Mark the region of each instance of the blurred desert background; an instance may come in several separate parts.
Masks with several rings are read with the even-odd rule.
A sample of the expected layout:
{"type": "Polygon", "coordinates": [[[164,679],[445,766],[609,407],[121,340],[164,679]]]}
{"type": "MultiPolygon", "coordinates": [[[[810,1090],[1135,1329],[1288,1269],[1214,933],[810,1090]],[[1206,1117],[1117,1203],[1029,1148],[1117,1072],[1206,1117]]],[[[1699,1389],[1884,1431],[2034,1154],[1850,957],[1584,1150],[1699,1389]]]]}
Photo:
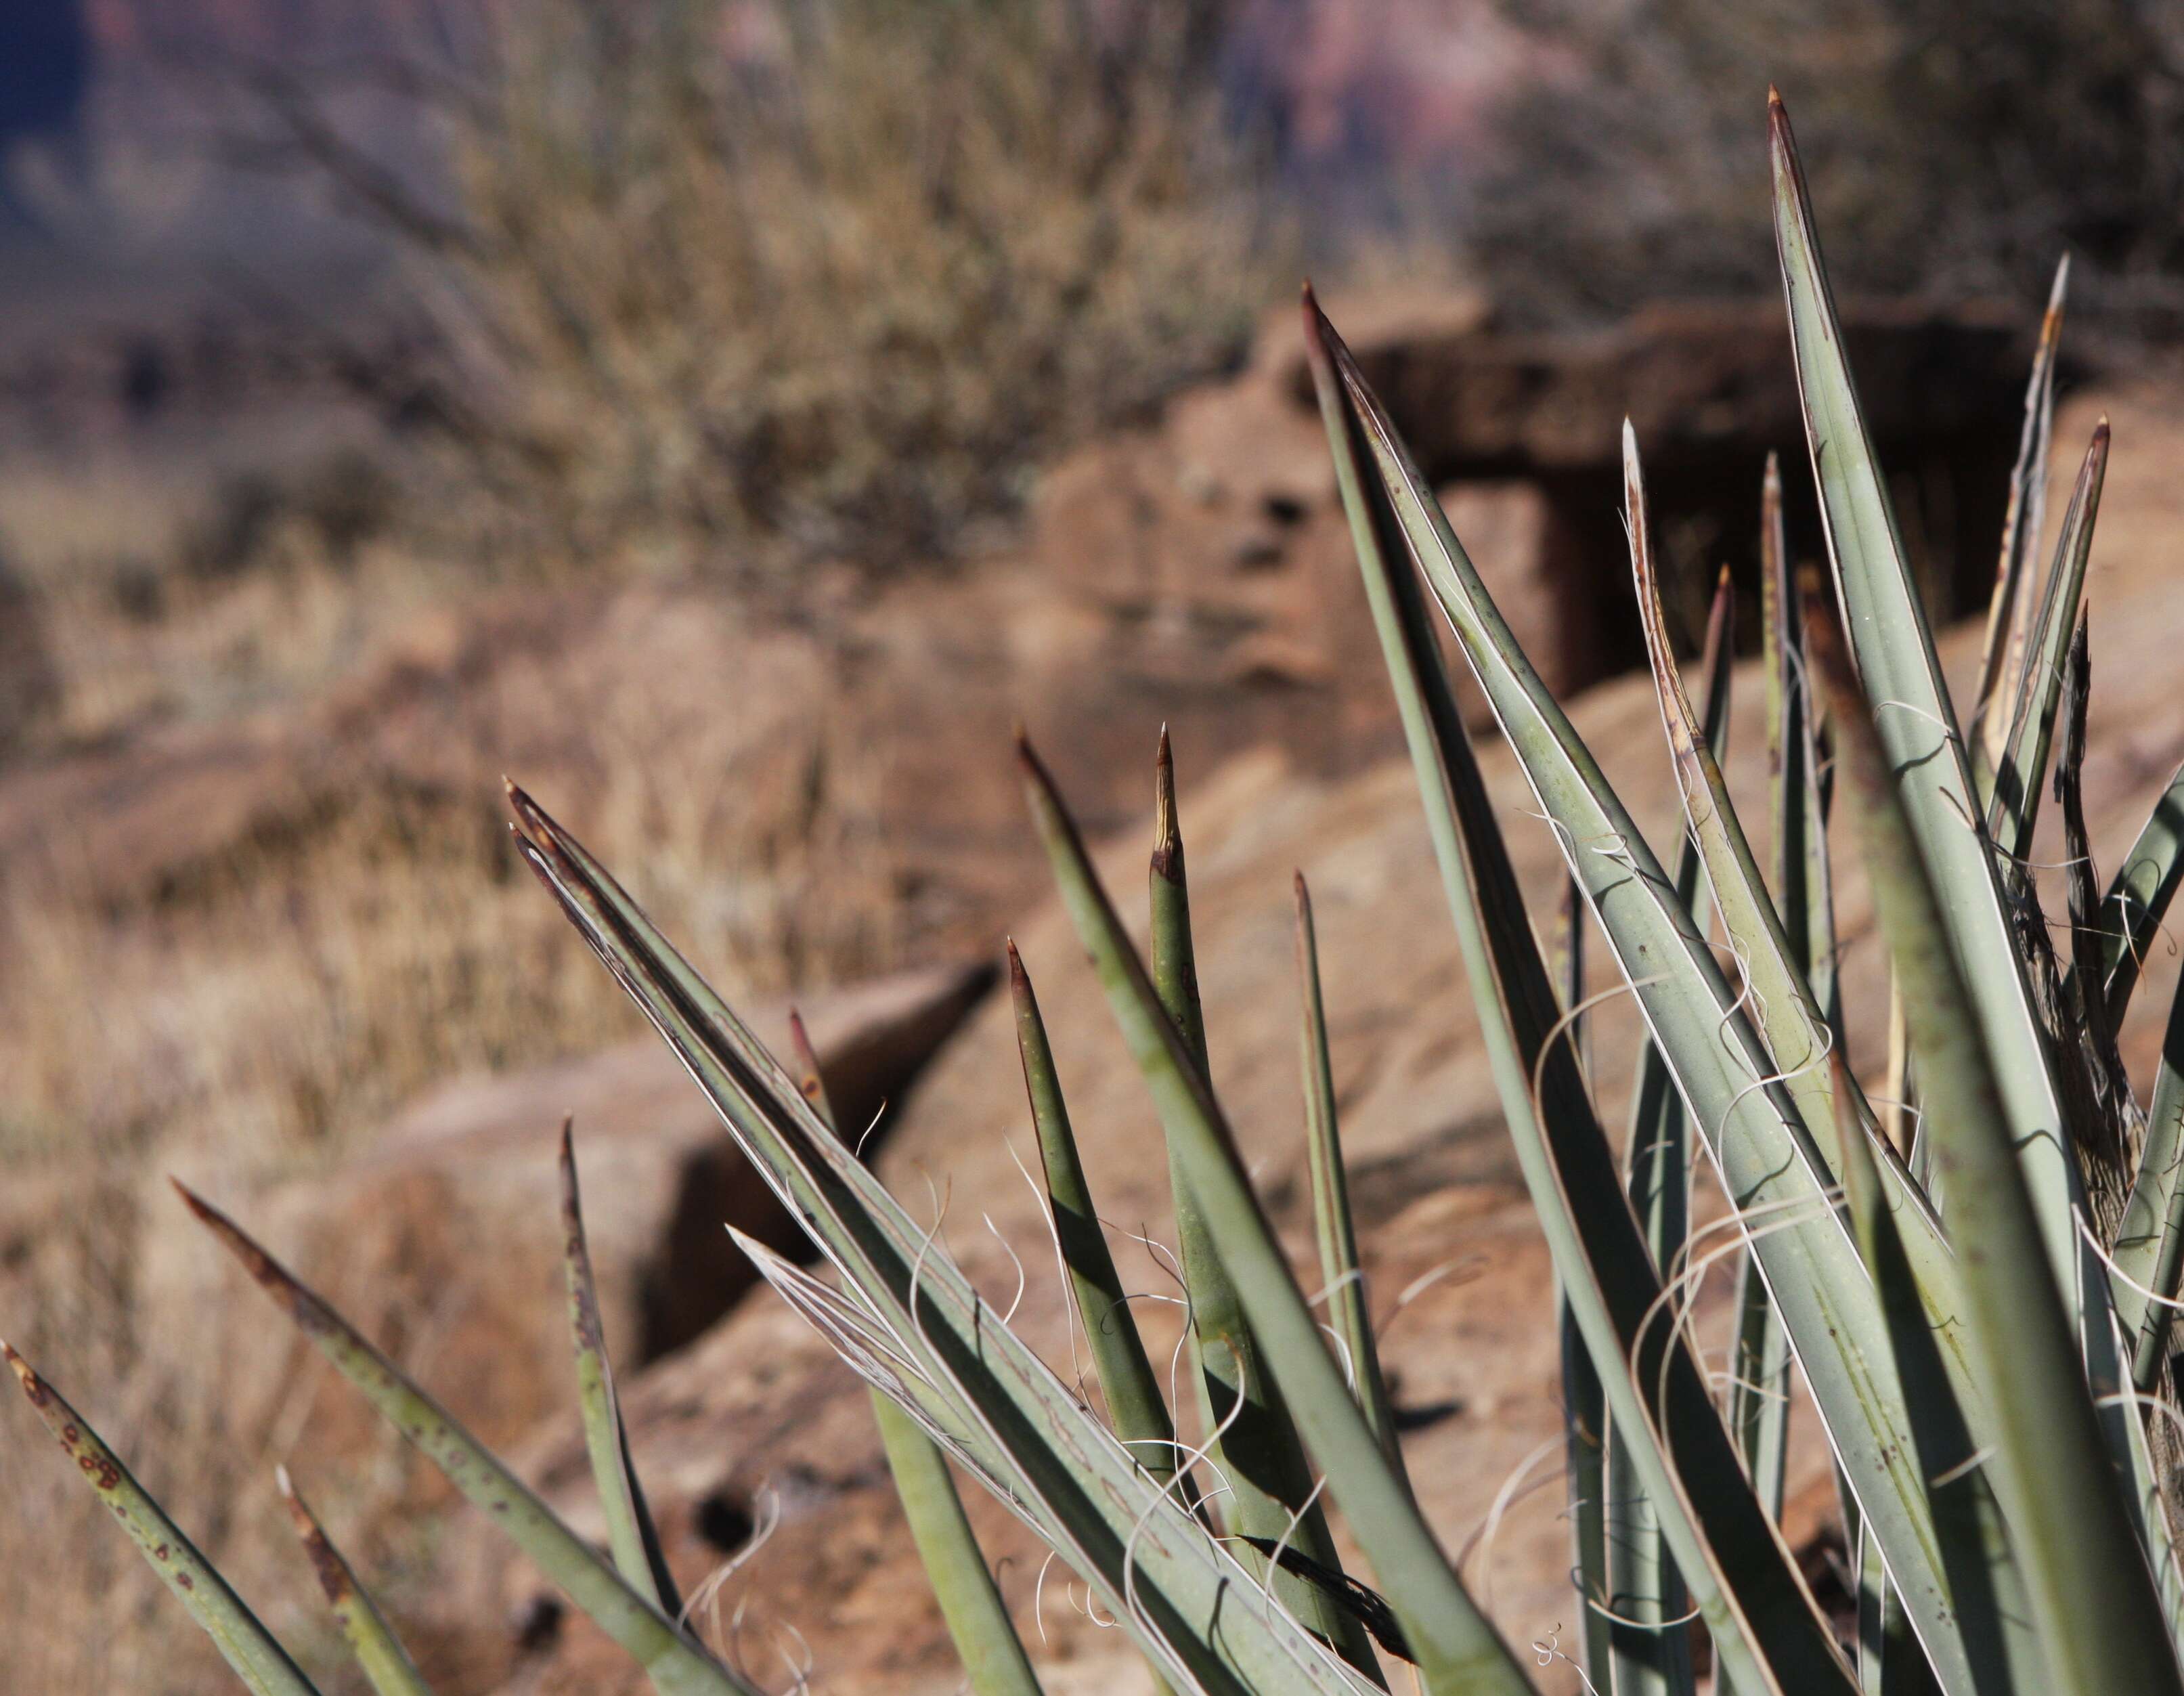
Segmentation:
{"type": "MultiPolygon", "coordinates": [[[[284,1461],[450,1696],[637,1691],[642,1680],[360,1409],[189,1225],[169,1173],[229,1207],[594,1531],[565,1355],[554,1139],[571,1113],[639,1467],[686,1587],[727,1569],[703,1627],[773,1689],[950,1691],[960,1674],[904,1534],[855,1381],[753,1275],[722,1220],[793,1244],[705,1107],[516,862],[499,779],[533,792],[612,866],[730,998],[777,1037],[800,1006],[845,1119],[1051,1361],[1072,1357],[1040,1213],[1006,999],[992,992],[1005,933],[1037,979],[1103,1212],[1157,1240],[1167,1227],[1156,1127],[1024,824],[1009,738],[1022,722],[1109,846],[1106,868],[1134,921],[1150,841],[1152,750],[1165,722],[1176,741],[1215,1075],[1278,1219],[1306,1241],[1289,879],[1313,880],[1345,1137],[1412,1464],[1446,1542],[1511,1639],[1572,1632],[1551,1275],[1506,1144],[1333,484],[1295,325],[1308,272],[1440,486],[1459,533],[1658,846],[1677,827],[1641,657],[1614,471],[1626,414],[1646,449],[1679,609],[1696,630],[1715,570],[1754,582],[1759,471],[1779,450],[1795,548],[1819,550],[1768,219],[1764,99],[1771,79],[1794,110],[1882,455],[1955,678],[1975,664],[2022,393],[2049,276],[2074,265],[2055,474],[2066,480],[2103,414],[2115,428],[2091,592],[2094,691],[2086,785],[2096,854],[2113,856],[2184,755],[2184,20],[2158,0],[10,0],[0,9],[0,1321],[226,1567],[329,1692],[358,1689],[271,1487],[284,1461]]],[[[13,1398],[0,1400],[0,1634],[12,1689],[194,1693],[226,1676],[13,1398]]],[[[1134,1689],[1142,1673],[1057,1570],[1043,1586],[1032,1545],[983,1497],[969,1504],[1028,1639],[1061,1691],[1134,1689]]],[[[1884,978],[1847,846],[1840,853],[1852,1057],[1880,1063],[1884,978]]],[[[1528,795],[1498,749],[1487,771],[1541,912],[1559,877],[1528,795]]],[[[1764,785],[1756,673],[1741,672],[1729,777],[1755,801],[1764,785]]],[[[2176,962],[2151,968],[2126,1052],[2146,1075],[2176,962]]],[[[1813,1422],[1797,1426],[1808,1533],[1830,1486],[1813,1422]]],[[[1801,1549],[1816,1586],[1841,1586],[1840,1549],[1801,1549]]],[[[1117,1236],[1140,1287],[1166,1287],[1157,1258],[1117,1236]]]]}

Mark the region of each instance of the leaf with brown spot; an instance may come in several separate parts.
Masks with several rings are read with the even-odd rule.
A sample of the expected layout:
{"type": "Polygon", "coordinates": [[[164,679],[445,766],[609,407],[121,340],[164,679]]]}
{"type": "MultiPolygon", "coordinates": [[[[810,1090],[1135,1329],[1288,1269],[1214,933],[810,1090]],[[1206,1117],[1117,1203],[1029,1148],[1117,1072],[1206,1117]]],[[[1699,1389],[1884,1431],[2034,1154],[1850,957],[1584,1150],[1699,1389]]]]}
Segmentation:
{"type": "Polygon", "coordinates": [[[497,1458],[330,1306],[293,1276],[228,1218],[176,1180],[175,1186],[192,1212],[238,1259],[282,1308],[294,1316],[326,1357],[385,1418],[404,1432],[474,1505],[495,1516],[533,1561],[607,1634],[642,1664],[664,1696],[755,1696],[750,1685],[722,1665],[646,1598],[636,1592],[588,1543],[578,1537],[497,1458]]]}
{"type": "Polygon", "coordinates": [[[0,1350],[19,1380],[28,1400],[106,1505],[114,1512],[152,1567],[183,1604],[254,1696],[315,1696],[314,1687],[242,1600],[121,1464],[91,1427],[12,1347],[0,1342],[0,1350]]]}

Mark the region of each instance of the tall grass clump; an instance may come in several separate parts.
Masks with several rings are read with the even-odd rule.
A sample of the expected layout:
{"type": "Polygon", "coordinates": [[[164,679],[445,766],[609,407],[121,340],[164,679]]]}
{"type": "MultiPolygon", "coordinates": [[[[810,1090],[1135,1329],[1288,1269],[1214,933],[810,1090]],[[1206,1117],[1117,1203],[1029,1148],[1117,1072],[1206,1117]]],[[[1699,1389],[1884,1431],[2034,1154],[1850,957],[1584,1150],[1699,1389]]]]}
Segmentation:
{"type": "MultiPolygon", "coordinates": [[[[1624,434],[1630,561],[1687,841],[1666,868],[1518,645],[1377,399],[1308,295],[1306,339],[1345,504],[1512,1142],[1561,1285],[1573,1574],[1583,1678],[1595,1692],[1694,1693],[1704,1642],[1714,1690],[1784,1696],[2178,1693],[2183,1602],[2166,1465],[2177,1409],[2170,1346],[2184,1243],[2184,1040],[2172,1033],[2147,1108],[2123,1073],[2113,1035],[2184,867],[2181,773],[2105,890],[2089,868],[2080,784],[2088,687],[2084,582],[2109,443],[2095,432],[2049,563],[2037,559],[2059,298],[2035,368],[1979,690],[1961,713],[1946,688],[1847,367],[1786,112],[1769,109],[1778,252],[1832,580],[1790,569],[1769,477],[1763,604],[1774,863],[1764,870],[1719,766],[1729,608],[1719,605],[1702,699],[1694,702],[1667,642],[1638,444],[1624,434]],[[1474,673],[1563,849],[1574,901],[1613,956],[1647,1030],[1627,1146],[1613,1146],[1575,1032],[1585,1007],[1542,954],[1443,664],[1444,634],[1474,673]],[[1841,1055],[1826,819],[1840,802],[1858,840],[1905,1015],[1905,1146],[1892,1142],[1841,1055]],[[1818,1608],[1782,1534],[1782,1433],[1800,1380],[1831,1448],[1858,1599],[1848,1641],[1818,1608]],[[1720,1258],[1741,1265],[1734,1365],[1719,1397],[1689,1316],[1697,1279],[1720,1258]],[[2051,786],[2071,854],[2070,911],[2049,931],[2025,854],[2051,786]],[[1687,1187],[1706,1162],[1731,1203],[1719,1224],[1692,1229],[1687,1187]]],[[[1056,1237],[1100,1383],[1104,1414],[1033,1353],[831,1126],[809,1057],[772,1057],[581,842],[511,789],[524,859],[692,1075],[822,1252],[817,1272],[745,1243],[767,1279],[872,1385],[916,1540],[980,1696],[1034,1692],[1039,1678],[964,1525],[956,1480],[989,1488],[1052,1548],[1173,1690],[1363,1694],[1407,1678],[1440,1696],[1521,1696],[1559,1644],[1513,1645],[1473,1599],[1412,1487],[1359,1286],[1308,894],[1296,889],[1301,1053],[1318,1264],[1301,1277],[1279,1245],[1209,1080],[1173,773],[1161,760],[1147,950],[1133,942],[1044,763],[1019,750],[1027,798],[1060,892],[1167,1134],[1199,1430],[1162,1396],[1096,1220],[1097,1166],[1072,1127],[1030,979],[1012,961],[1017,1030],[1056,1237]],[[1330,1531],[1338,1516],[1370,1575],[1347,1574],[1330,1531]]],[[[610,1548],[582,1543],[365,1338],[206,1201],[187,1203],[334,1364],[671,1693],[753,1688],[689,1631],[628,1461],[589,1288],[572,1160],[565,1157],[572,1336],[610,1548]]],[[[301,1693],[306,1679],[57,1392],[19,1360],[23,1383],[76,1464],[255,1691],[301,1693]]],[[[381,1693],[422,1689],[382,1619],[303,1519],[339,1617],[381,1693]]]]}
{"type": "Polygon", "coordinates": [[[883,568],[950,554],[1017,500],[1038,459],[1078,433],[1138,413],[1176,386],[1240,356],[1282,249],[1259,197],[1256,154],[1224,113],[1216,76],[1228,0],[1087,7],[1066,0],[536,0],[454,8],[465,25],[407,86],[447,140],[443,192],[421,193],[354,148],[332,116],[338,86],[261,70],[253,75],[281,137],[326,166],[400,238],[437,354],[426,369],[439,408],[495,493],[504,541],[590,565],[703,562],[778,590],[815,555],[883,568]]]}

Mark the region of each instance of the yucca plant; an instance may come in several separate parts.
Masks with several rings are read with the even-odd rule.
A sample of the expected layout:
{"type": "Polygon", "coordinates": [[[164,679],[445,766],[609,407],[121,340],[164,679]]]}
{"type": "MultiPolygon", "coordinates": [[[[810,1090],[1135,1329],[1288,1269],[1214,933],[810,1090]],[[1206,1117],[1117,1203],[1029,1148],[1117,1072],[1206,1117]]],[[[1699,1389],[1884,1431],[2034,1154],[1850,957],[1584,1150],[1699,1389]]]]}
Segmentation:
{"type": "MultiPolygon", "coordinates": [[[[1624,434],[1629,530],[1637,599],[1688,839],[1665,868],[1522,653],[1381,406],[1307,293],[1306,341],[1351,530],[1513,1143],[1561,1280],[1573,1553],[1585,1682],[1596,1693],[1692,1693],[1702,1632],[1721,1693],[2179,1696],[2183,1605],[2165,1464],[2176,1400],[2168,1347],[2184,1240],[2184,1005],[2143,1112],[2122,1071],[2114,1032],[2184,866],[2183,771],[2103,893],[2091,872],[2078,781],[2088,691],[2084,573],[2109,443],[2095,434],[2048,568],[2036,566],[2062,277],[2037,351],[1975,711],[1953,707],[1847,367],[1786,113],[1770,104],[1775,216],[1794,353],[1834,585],[1790,568],[1771,466],[1760,552],[1774,865],[1764,874],[1719,767],[1730,678],[1724,583],[1695,706],[1669,649],[1636,443],[1624,434]],[[1899,988],[1903,1146],[1889,1140],[1841,1054],[1826,821],[1837,790],[1852,818],[1899,988]],[[1435,605],[1516,755],[1567,861],[1570,899],[1558,970],[1538,943],[1441,660],[1435,605]],[[1780,1528],[1793,1358],[1832,1448],[1858,1594],[1854,1641],[1841,1643],[1802,1579],[1780,1528]],[[1647,1041],[1619,1158],[1581,1058],[1580,950],[1587,913],[1643,1016],[1647,1041]],[[1730,1388],[1715,1399],[1688,1320],[1696,1279],[1725,1252],[1741,1263],[1730,1388]],[[2070,855],[2066,946],[2052,944],[2026,856],[2051,778],[2070,855]],[[1689,1186],[1703,1157],[1731,1205],[1705,1246],[1690,1228],[1689,1186]]],[[[1102,1392],[1103,1415],[1024,1345],[833,1129],[809,1049],[777,1062],[568,831],[512,789],[523,857],[682,1061],[822,1255],[817,1272],[744,1242],[767,1280],[867,1379],[917,1545],[980,1696],[1039,1688],[956,1497],[958,1473],[990,1489],[1079,1576],[1173,1690],[1358,1693],[1385,1688],[1396,1663],[1429,1693],[1529,1692],[1537,1656],[1512,1648],[1473,1601],[1411,1486],[1378,1360],[1346,1191],[1309,897],[1296,888],[1309,1174],[1320,1262],[1301,1281],[1276,1240],[1209,1080],[1173,774],[1162,739],[1147,952],[1138,951],[1038,756],[1019,750],[1028,801],[1061,894],[1167,1131],[1190,1319],[1194,1409],[1166,1401],[1104,1238],[1030,980],[1011,952],[1017,1029],[1056,1236],[1102,1392]],[[1371,1583],[1345,1572],[1329,1524],[1339,1513],[1371,1583]]],[[[344,1373],[672,1694],[749,1689],[690,1630],[630,1464],[591,1292],[572,1159],[564,1144],[571,1301],[585,1425],[610,1530],[605,1555],[577,1537],[366,1341],[205,1202],[185,1199],[344,1373]]],[[[304,1676],[79,1417],[19,1360],[25,1385],[80,1466],[254,1691],[294,1693],[304,1676]]],[[[386,1623],[292,1495],[326,1589],[376,1690],[423,1688],[386,1623]]]]}

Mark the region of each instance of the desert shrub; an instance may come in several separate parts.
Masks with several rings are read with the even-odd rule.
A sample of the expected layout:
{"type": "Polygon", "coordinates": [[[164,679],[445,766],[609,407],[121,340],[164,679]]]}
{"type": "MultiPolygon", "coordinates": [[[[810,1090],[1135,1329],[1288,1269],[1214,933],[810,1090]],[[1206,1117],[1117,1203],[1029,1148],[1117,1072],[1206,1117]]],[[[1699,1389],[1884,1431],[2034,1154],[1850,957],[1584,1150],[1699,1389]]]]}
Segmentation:
{"type": "Polygon", "coordinates": [[[1730,8],[1689,0],[1507,0],[1512,18],[1538,34],[1537,73],[1511,89],[1498,115],[1502,155],[1480,179],[1471,230],[1477,256],[1508,310],[1541,318],[1585,317],[1675,293],[1763,293],[1774,288],[1774,254],[1764,229],[1743,215],[1761,181],[1746,141],[1745,91],[1772,79],[1797,103],[1810,146],[1828,165],[1815,185],[1822,215],[1839,232],[1839,282],[1849,289],[1998,292],[2019,299],[2036,290],[2065,248],[2080,259],[2079,318],[2130,331],[2174,332],[2184,315],[2184,237],[2174,213],[2184,186],[2184,15],[2158,0],[2020,0],[1968,8],[1937,0],[1764,0],[1730,8]]]}
{"type": "Polygon", "coordinates": [[[278,473],[256,466],[230,473],[214,485],[204,511],[186,526],[177,541],[178,563],[184,576],[202,583],[220,583],[280,560],[286,540],[291,558],[321,561],[343,570],[354,564],[359,550],[385,531],[393,518],[397,495],[392,474],[373,455],[356,447],[342,447],[292,471],[278,473]]]}
{"type": "Polygon", "coordinates": [[[282,131],[405,238],[409,299],[427,321],[437,411],[476,456],[517,545],[601,565],[700,555],[757,582],[793,582],[786,566],[823,554],[885,566],[956,550],[978,520],[1010,506],[1035,460],[1076,432],[1126,416],[1239,353],[1279,251],[1254,210],[1251,152],[1226,126],[1214,80],[1224,0],[1088,9],[1061,0],[854,0],[731,7],[715,0],[544,0],[471,8],[448,67],[408,79],[446,139],[441,190],[418,194],[344,141],[329,91],[302,74],[254,73],[254,83],[282,131]]]}

